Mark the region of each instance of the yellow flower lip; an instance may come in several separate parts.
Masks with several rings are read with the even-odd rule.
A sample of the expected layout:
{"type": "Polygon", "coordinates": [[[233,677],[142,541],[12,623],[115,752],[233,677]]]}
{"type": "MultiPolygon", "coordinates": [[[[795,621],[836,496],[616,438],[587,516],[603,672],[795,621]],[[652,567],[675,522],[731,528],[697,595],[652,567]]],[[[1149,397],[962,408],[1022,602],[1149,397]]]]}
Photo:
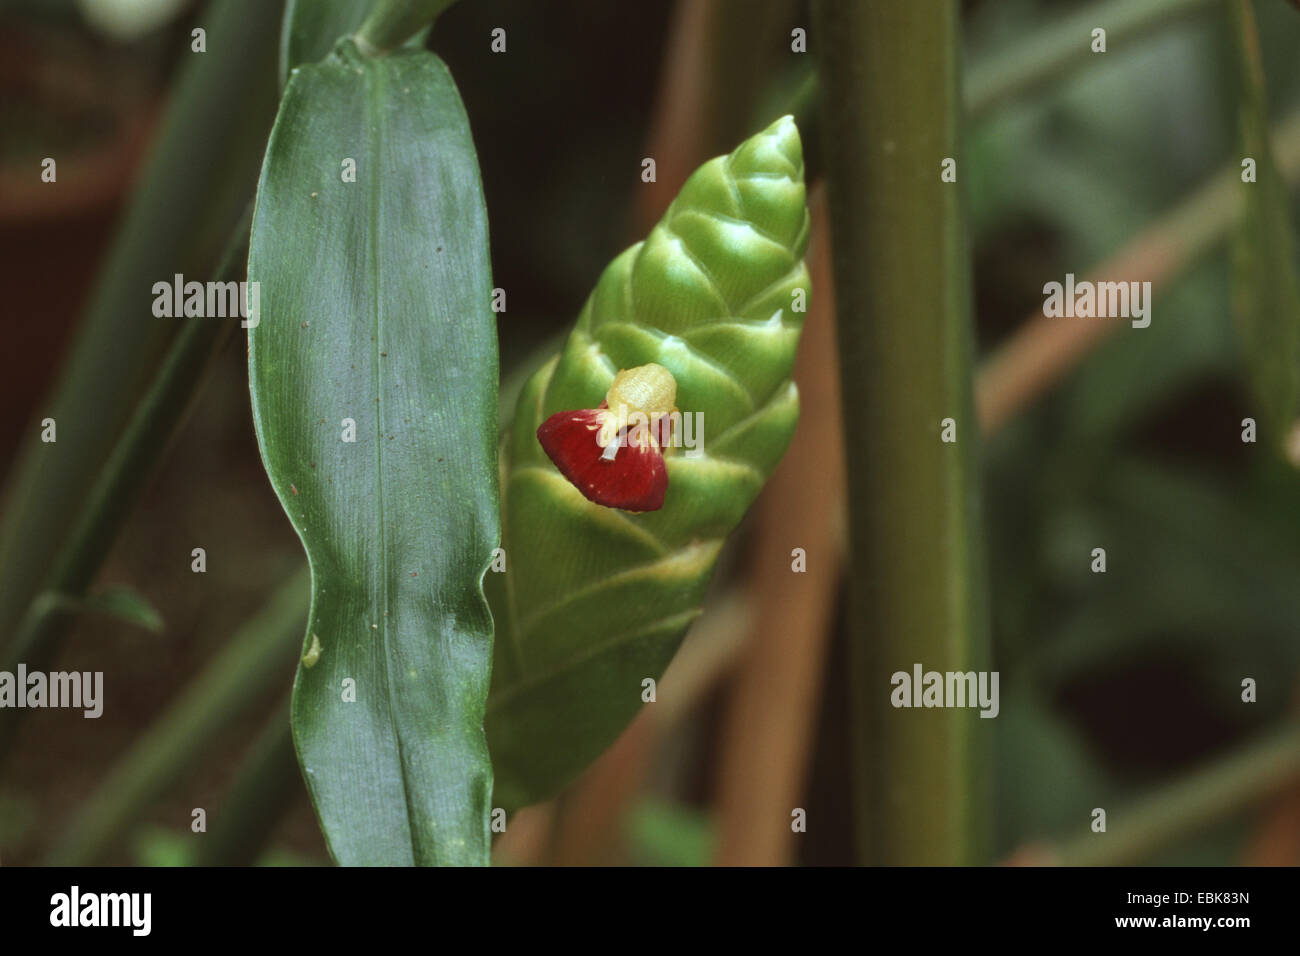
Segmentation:
{"type": "Polygon", "coordinates": [[[677,388],[675,378],[668,369],[658,364],[650,363],[644,365],[622,370],[617,373],[606,395],[606,405],[611,410],[618,411],[625,406],[627,415],[641,414],[650,422],[675,410],[677,388]]]}

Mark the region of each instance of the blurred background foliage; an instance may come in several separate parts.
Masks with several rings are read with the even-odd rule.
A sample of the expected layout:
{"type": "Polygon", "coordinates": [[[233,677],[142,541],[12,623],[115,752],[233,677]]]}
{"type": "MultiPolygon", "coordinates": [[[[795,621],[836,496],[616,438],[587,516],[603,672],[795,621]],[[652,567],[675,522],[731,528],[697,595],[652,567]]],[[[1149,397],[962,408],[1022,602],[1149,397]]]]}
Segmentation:
{"type": "MultiPolygon", "coordinates": [[[[1295,715],[1300,648],[1300,478],[1292,466],[1240,440],[1241,420],[1253,413],[1231,314],[1228,245],[1219,242],[1156,292],[1151,327],[1114,334],[985,442],[984,483],[995,663],[1002,676],[1002,712],[996,723],[996,858],[1086,836],[1092,807],[1121,808],[1239,750],[1295,715]],[[1107,548],[1107,574],[1089,572],[1091,548],[1107,548]],[[1242,678],[1258,680],[1259,703],[1240,702],[1242,678]]],[[[789,0],[610,3],[594,0],[463,0],[440,18],[430,44],[448,63],[464,97],[483,170],[496,285],[508,290],[508,311],[499,317],[504,395],[542,346],[571,323],[601,268],[654,220],[687,171],[779,113],[797,109],[808,143],[810,184],[821,175],[807,88],[818,40],[810,31],[806,58],[790,53],[790,29],[810,26],[805,3],[789,0]],[[508,29],[508,54],[489,54],[488,35],[498,25],[508,29]],[[660,182],[642,184],[640,161],[656,155],[660,182]]],[[[264,477],[250,425],[244,343],[228,342],[194,409],[145,488],[97,581],[132,586],[162,613],[161,635],[99,615],[79,620],[56,667],[106,672],[104,717],[52,710],[31,714],[0,772],[0,860],[40,862],[97,800],[107,779],[145,735],[301,564],[299,546],[264,477]],[[191,548],[207,549],[207,573],[190,572],[191,548]]],[[[1041,307],[1043,282],[1086,272],[1237,160],[1236,68],[1223,9],[1203,3],[1136,40],[1068,67],[967,125],[961,176],[970,210],[978,345],[989,354],[1041,307]]],[[[0,258],[7,274],[0,459],[9,470],[39,420],[120,213],[203,12],[195,2],[8,1],[0,5],[0,258]],[[38,184],[39,160],[59,156],[58,189],[38,184]]],[[[518,815],[499,849],[501,862],[701,864],[718,859],[720,731],[744,651],[754,528],[745,527],[715,581],[717,627],[683,650],[682,684],[698,691],[652,735],[637,726],[564,800],[518,815]]],[[[170,769],[130,801],[107,840],[104,862],[180,865],[201,861],[219,809],[278,758],[249,746],[280,714],[294,667],[294,637],[283,654],[257,658],[256,695],[228,694],[169,747],[170,769]],[[194,807],[208,809],[210,834],[190,833],[194,807]]],[[[805,864],[852,863],[847,737],[848,695],[842,592],[833,602],[798,791],[811,823],[786,858],[805,864]]],[[[1295,779],[1290,791],[1215,814],[1140,857],[1140,863],[1300,862],[1295,779]]],[[[270,800],[235,862],[320,863],[328,860],[304,790],[281,758],[282,799],[270,800]]],[[[980,65],[1089,5],[1058,0],[971,0],[963,4],[968,64],[980,65]]],[[[1300,12],[1280,0],[1255,3],[1273,119],[1300,108],[1300,12]]],[[[800,375],[835,377],[834,362],[800,375]]],[[[766,493],[800,494],[787,482],[766,493]]]]}

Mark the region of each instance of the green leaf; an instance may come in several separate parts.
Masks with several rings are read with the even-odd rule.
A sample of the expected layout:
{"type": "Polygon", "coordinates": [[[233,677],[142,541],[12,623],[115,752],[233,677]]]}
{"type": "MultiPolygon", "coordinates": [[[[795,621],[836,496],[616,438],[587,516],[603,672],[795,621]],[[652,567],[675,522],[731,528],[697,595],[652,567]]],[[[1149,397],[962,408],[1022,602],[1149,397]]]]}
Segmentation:
{"type": "Polygon", "coordinates": [[[286,85],[293,70],[303,64],[315,62],[330,54],[341,38],[353,34],[365,18],[369,4],[360,0],[287,0],[281,31],[279,69],[281,88],[286,85]]]}
{"type": "MultiPolygon", "coordinates": [[[[372,4],[364,0],[287,0],[280,41],[280,86],[285,87],[292,70],[303,64],[316,62],[330,54],[341,38],[354,35],[365,20],[372,4]]],[[[422,48],[428,31],[427,27],[409,41],[407,47],[422,48]]]]}
{"type": "Polygon", "coordinates": [[[208,53],[181,56],[182,65],[169,86],[168,106],[153,136],[154,144],[100,268],[74,341],[69,344],[56,386],[24,429],[24,444],[13,463],[6,499],[0,510],[0,564],[5,584],[0,590],[0,646],[13,651],[17,627],[63,557],[87,499],[92,496],[170,346],[187,331],[191,319],[159,320],[150,310],[152,284],[180,272],[188,279],[211,279],[226,239],[248,206],[274,108],[274,26],[280,16],[279,3],[214,0],[203,8],[202,24],[207,31],[208,53]],[[58,442],[43,443],[38,423],[47,416],[57,420],[58,442]]]}
{"type": "Polygon", "coordinates": [[[103,614],[137,626],[154,633],[161,633],[164,626],[162,615],[143,595],[128,586],[115,586],[103,590],[86,598],[81,602],[82,610],[91,613],[103,614]]]}
{"type": "Polygon", "coordinates": [[[29,627],[47,624],[47,618],[90,614],[100,614],[117,619],[155,633],[162,632],[164,623],[160,612],[141,595],[129,587],[110,587],[97,594],[83,597],[55,591],[42,592],[34,601],[26,622],[29,627]]]}
{"type": "Polygon", "coordinates": [[[1081,735],[1032,690],[1010,693],[1004,688],[1002,709],[996,722],[998,738],[995,754],[1000,770],[994,776],[998,791],[998,855],[1008,854],[1022,844],[1042,840],[1078,827],[1079,820],[1089,821],[1089,810],[1115,795],[1115,787],[1089,755],[1081,735]]]}
{"type": "Polygon", "coordinates": [[[804,315],[793,308],[811,285],[802,258],[808,235],[801,143],[793,120],[786,116],[727,156],[713,159],[695,172],[649,238],[619,255],[603,273],[561,355],[539,370],[523,389],[507,445],[504,495],[507,571],[487,578],[498,630],[486,727],[493,756],[497,804],[512,808],[542,799],[558,791],[604,749],[642,706],[642,680],[660,677],[699,609],[719,551],[785,451],[799,414],[796,388],[789,377],[804,315]],[[704,416],[702,456],[668,455],[669,488],[663,509],[637,515],[592,504],[560,474],[537,442],[536,428],[554,412],[597,407],[618,370],[653,362],[667,367],[676,378],[678,408],[704,416]]]}
{"type": "Polygon", "coordinates": [[[1300,276],[1297,272],[1297,249],[1289,191],[1280,174],[1269,138],[1267,100],[1257,29],[1249,0],[1233,0],[1229,3],[1239,70],[1239,142],[1242,156],[1255,161],[1256,182],[1240,182],[1244,206],[1232,244],[1233,310],[1243,342],[1249,382],[1262,432],[1270,447],[1280,451],[1285,434],[1300,409],[1300,276]]]}
{"type": "Polygon", "coordinates": [[[491,771],[482,725],[493,629],[480,583],[500,534],[495,459],[497,362],[486,217],[477,163],[464,109],[445,65],[432,54],[411,50],[369,60],[346,40],[329,59],[294,72],[267,149],[252,232],[248,275],[261,286],[262,322],[250,332],[250,374],[255,422],[266,470],[309,555],[314,601],[293,696],[292,720],[298,754],[331,852],[343,864],[484,864],[488,860],[491,771]],[[356,160],[356,182],[342,181],[343,160],[356,160]]]}
{"type": "Polygon", "coordinates": [[[79,812],[66,825],[44,860],[47,865],[84,866],[100,864],[130,825],[180,781],[188,777],[199,760],[208,758],[214,739],[276,688],[297,650],[297,639],[308,608],[307,576],[304,568],[274,589],[263,606],[232,635],[224,647],[178,693],[162,714],[136,737],[132,746],[114,763],[100,783],[81,800],[79,812]]]}

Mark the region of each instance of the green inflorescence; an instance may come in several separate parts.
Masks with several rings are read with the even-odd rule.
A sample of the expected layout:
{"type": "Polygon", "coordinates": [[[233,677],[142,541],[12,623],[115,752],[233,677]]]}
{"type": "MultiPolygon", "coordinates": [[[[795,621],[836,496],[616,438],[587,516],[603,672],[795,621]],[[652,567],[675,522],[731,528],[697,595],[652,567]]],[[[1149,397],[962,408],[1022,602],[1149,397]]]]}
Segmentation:
{"type": "Polygon", "coordinates": [[[793,118],[786,117],[695,172],[647,238],[618,256],[603,272],[562,352],[537,372],[523,388],[503,452],[503,531],[509,569],[486,580],[496,625],[493,682],[485,719],[496,779],[495,804],[515,808],[553,795],[607,747],[643,705],[643,680],[660,677],[700,607],[722,543],[743,517],[787,447],[798,419],[798,392],[790,377],[810,285],[803,257],[808,235],[801,142],[793,118]],[[703,425],[699,450],[668,454],[669,487],[663,509],[639,515],[592,504],[557,471],[536,440],[537,427],[554,412],[598,406],[618,370],[653,362],[668,368],[677,380],[677,407],[703,425]]]}

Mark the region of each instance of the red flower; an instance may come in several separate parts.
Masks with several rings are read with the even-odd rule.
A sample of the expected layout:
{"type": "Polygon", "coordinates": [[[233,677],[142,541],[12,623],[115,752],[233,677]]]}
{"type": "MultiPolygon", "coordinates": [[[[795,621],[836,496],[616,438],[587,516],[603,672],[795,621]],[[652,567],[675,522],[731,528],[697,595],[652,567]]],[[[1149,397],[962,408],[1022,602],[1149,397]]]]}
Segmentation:
{"type": "Polygon", "coordinates": [[[557,412],[538,427],[538,441],[559,470],[587,499],[599,505],[637,512],[657,510],[663,506],[669,480],[662,449],[671,439],[677,385],[671,373],[660,365],[651,364],[619,372],[599,408],[557,412]]]}

